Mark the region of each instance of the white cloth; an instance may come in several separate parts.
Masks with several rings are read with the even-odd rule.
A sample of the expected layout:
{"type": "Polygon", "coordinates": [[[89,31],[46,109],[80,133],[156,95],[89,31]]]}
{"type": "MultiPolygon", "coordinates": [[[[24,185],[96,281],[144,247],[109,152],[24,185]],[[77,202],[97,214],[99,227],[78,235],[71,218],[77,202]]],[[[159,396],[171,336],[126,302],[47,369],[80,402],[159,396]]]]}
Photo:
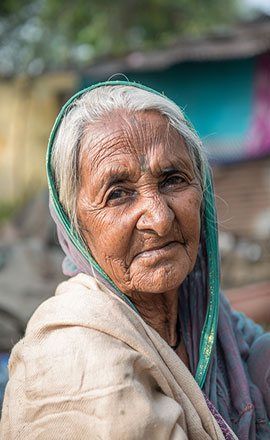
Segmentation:
{"type": "Polygon", "coordinates": [[[0,439],[5,440],[79,440],[83,439],[120,440],[185,440],[224,439],[222,432],[207,406],[201,391],[191,374],[184,364],[158,333],[149,326],[124,302],[90,276],[80,274],[58,286],[55,296],[44,302],[36,311],[28,323],[25,337],[13,348],[9,366],[10,376],[5,395],[0,431],[0,439]]]}

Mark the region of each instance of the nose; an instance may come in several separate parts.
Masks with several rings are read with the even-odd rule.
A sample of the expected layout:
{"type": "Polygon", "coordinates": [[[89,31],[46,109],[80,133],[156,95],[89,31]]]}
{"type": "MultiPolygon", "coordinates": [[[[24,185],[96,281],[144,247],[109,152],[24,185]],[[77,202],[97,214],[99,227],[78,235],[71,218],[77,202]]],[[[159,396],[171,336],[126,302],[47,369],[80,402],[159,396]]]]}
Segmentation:
{"type": "Polygon", "coordinates": [[[166,201],[162,196],[156,195],[152,197],[145,197],[141,202],[142,206],[141,213],[136,226],[138,230],[155,232],[158,236],[163,237],[167,235],[170,231],[175,217],[174,211],[169,207],[166,201]]]}

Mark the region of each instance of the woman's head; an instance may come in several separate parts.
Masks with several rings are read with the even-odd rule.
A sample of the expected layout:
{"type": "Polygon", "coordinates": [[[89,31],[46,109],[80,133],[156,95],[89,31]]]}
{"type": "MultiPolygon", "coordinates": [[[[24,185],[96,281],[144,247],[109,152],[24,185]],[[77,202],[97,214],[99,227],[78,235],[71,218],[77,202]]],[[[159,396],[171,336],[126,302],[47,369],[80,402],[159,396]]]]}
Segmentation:
{"type": "Polygon", "coordinates": [[[192,269],[196,260],[200,231],[200,209],[204,180],[204,163],[199,139],[184,118],[179,108],[167,98],[135,87],[118,85],[100,87],[86,93],[74,103],[62,122],[54,145],[52,163],[60,200],[74,226],[83,237],[95,259],[120,290],[131,296],[133,291],[160,293],[178,287],[192,269]]]}
{"type": "MultiPolygon", "coordinates": [[[[123,215],[112,215],[106,232],[105,209],[99,216],[98,223],[91,222],[91,217],[96,211],[83,204],[83,178],[88,179],[89,170],[107,150],[106,143],[102,145],[98,130],[98,123],[106,129],[115,128],[115,119],[122,122],[121,132],[128,131],[130,139],[145,139],[138,134],[145,132],[151,141],[148,147],[144,141],[143,151],[138,141],[130,150],[138,173],[147,173],[143,178],[147,178],[150,192],[140,192],[141,206],[149,206],[152,199],[151,191],[155,192],[153,203],[166,209],[145,210],[147,217],[141,215],[142,221],[135,229],[136,238],[140,235],[143,245],[149,244],[150,251],[155,251],[155,243],[151,239],[155,238],[160,246],[167,243],[167,239],[177,238],[181,246],[181,231],[187,237],[182,241],[186,245],[187,253],[176,244],[169,247],[167,257],[171,266],[166,268],[162,261],[162,251],[150,261],[140,260],[145,263],[141,287],[150,292],[156,289],[160,292],[169,287],[166,280],[174,285],[181,282],[186,277],[179,292],[182,304],[181,316],[191,332],[194,374],[199,387],[203,387],[208,373],[215,342],[219,312],[219,259],[214,195],[210,170],[202,156],[201,143],[177,106],[165,97],[157,92],[139,84],[121,81],[110,81],[103,83],[95,84],[71,97],[61,110],[56,120],[49,139],[46,164],[50,196],[50,210],[57,227],[58,238],[66,257],[63,263],[63,270],[66,275],[72,276],[82,272],[89,275],[93,275],[138,313],[135,304],[139,305],[140,298],[129,298],[122,291],[132,295],[131,284],[124,263],[121,268],[122,255],[127,255],[125,244],[134,223],[126,225],[121,222],[129,217],[123,208],[123,215]],[[183,155],[182,160],[193,165],[192,169],[197,181],[187,185],[177,206],[181,211],[176,212],[173,206],[165,203],[170,197],[164,194],[164,186],[175,184],[178,178],[165,173],[164,179],[165,183],[160,182],[152,172],[151,152],[155,152],[155,139],[160,139],[159,151],[163,152],[161,157],[167,159],[180,151],[183,155]],[[187,276],[197,252],[197,245],[200,222],[198,198],[199,192],[203,200],[203,218],[199,250],[194,270],[187,276]],[[85,241],[89,241],[89,248],[96,251],[95,260],[76,231],[80,228],[85,241]],[[94,140],[100,147],[94,160],[94,146],[92,141],[92,158],[89,141],[94,140]],[[131,126],[132,117],[136,121],[134,133],[127,129],[131,126]],[[173,223],[170,237],[163,220],[167,225],[173,223]],[[155,277],[151,275],[151,264],[156,264],[155,277]],[[161,284],[157,279],[164,270],[165,276],[161,284]],[[109,246],[107,233],[114,239],[109,246]],[[158,234],[153,225],[161,227],[158,234]],[[187,216],[183,215],[184,207],[187,207],[187,216]],[[116,225],[122,236],[116,235],[116,225]],[[104,257],[104,248],[110,258],[104,257]],[[91,242],[91,232],[96,240],[91,242]],[[142,154],[148,158],[138,159],[142,154]],[[194,209],[191,220],[191,205],[194,209]],[[94,136],[90,138],[91,128],[94,136]],[[123,248],[117,248],[123,242],[123,248]],[[156,221],[161,216],[162,221],[156,221]],[[193,189],[193,196],[189,193],[193,189]],[[154,217],[150,213],[159,215],[154,217]]],[[[140,267],[134,265],[132,270],[136,271],[138,276],[136,283],[140,281],[140,267]]],[[[109,198],[116,201],[122,194],[118,192],[109,198]]],[[[139,191],[144,190],[146,183],[141,179],[139,191]]],[[[178,201],[179,194],[171,197],[172,202],[178,201]]],[[[107,163],[111,164],[111,158],[106,156],[107,163]]],[[[88,181],[84,191],[90,190],[88,181]]],[[[161,158],[154,155],[159,164],[161,158]]],[[[117,154],[117,145],[113,148],[117,154]]],[[[150,301],[154,297],[149,295],[150,301]]]]}

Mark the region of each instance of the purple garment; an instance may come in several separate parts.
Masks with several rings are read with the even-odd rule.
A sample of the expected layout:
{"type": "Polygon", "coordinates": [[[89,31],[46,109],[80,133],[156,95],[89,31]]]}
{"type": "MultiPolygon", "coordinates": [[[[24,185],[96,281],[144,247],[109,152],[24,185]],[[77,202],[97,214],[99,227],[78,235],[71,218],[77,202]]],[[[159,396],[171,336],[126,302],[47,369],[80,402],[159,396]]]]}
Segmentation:
{"type": "MultiPolygon", "coordinates": [[[[215,348],[203,391],[227,423],[241,440],[263,440],[270,439],[270,427],[269,423],[270,411],[269,403],[270,387],[269,367],[270,361],[270,334],[264,334],[263,329],[241,313],[233,312],[225,296],[221,292],[217,339],[215,348]],[[257,363],[253,355],[253,349],[260,340],[264,340],[261,349],[261,363],[257,363]],[[257,371],[257,377],[264,377],[263,383],[259,384],[251,374],[250,369],[257,371]],[[263,397],[268,395],[268,400],[263,397]]],[[[189,358],[192,375],[195,375],[199,349],[200,335],[203,327],[208,295],[205,238],[204,229],[202,225],[202,236],[197,261],[194,269],[181,286],[180,293],[180,319],[182,327],[182,332],[189,358]]]]}
{"type": "MultiPolygon", "coordinates": [[[[270,440],[270,432],[269,417],[270,413],[269,400],[270,388],[269,367],[270,359],[262,354],[266,352],[270,354],[270,337],[263,336],[263,329],[241,314],[232,312],[226,298],[221,294],[217,340],[203,391],[212,404],[211,409],[217,420],[222,423],[222,417],[236,434],[240,440],[270,440]],[[256,363],[253,352],[253,348],[261,353],[260,362],[256,363]],[[257,379],[264,377],[261,381],[257,379]]],[[[186,347],[192,374],[195,376],[199,355],[200,337],[204,323],[208,298],[207,271],[207,264],[204,228],[202,224],[202,231],[197,261],[193,270],[182,284],[179,293],[179,314],[181,326],[181,331],[186,347]]],[[[80,253],[70,241],[64,228],[58,219],[51,204],[51,214],[57,226],[58,235],[60,244],[66,256],[63,265],[63,270],[66,275],[73,276],[80,272],[95,276],[105,284],[111,290],[113,289],[90,264],[86,262],[80,253]]]]}
{"type": "Polygon", "coordinates": [[[214,405],[212,403],[207,397],[205,394],[204,396],[209,409],[215,418],[218,424],[221,429],[224,436],[225,440],[234,440],[234,438],[230,430],[224,420],[218,412],[214,405]]]}
{"type": "Polygon", "coordinates": [[[247,135],[245,143],[248,154],[252,157],[256,157],[270,153],[270,123],[269,125],[270,117],[270,53],[260,55],[256,71],[255,80],[254,112],[251,123],[251,127],[247,135]]]}

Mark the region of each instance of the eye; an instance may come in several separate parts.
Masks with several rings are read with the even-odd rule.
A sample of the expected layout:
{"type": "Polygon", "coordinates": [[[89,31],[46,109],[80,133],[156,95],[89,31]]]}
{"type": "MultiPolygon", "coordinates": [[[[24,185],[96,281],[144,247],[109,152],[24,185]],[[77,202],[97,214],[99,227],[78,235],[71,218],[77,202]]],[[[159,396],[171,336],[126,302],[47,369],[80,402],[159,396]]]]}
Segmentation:
{"type": "Polygon", "coordinates": [[[178,174],[174,174],[166,177],[160,184],[160,188],[163,189],[169,188],[172,187],[176,187],[182,185],[182,184],[187,182],[187,181],[183,175],[178,174]]]}
{"type": "Polygon", "coordinates": [[[117,189],[113,190],[110,194],[109,193],[108,200],[113,200],[118,199],[122,197],[124,197],[128,194],[127,193],[125,190],[121,189],[117,189]]]}
{"type": "Polygon", "coordinates": [[[121,188],[117,188],[113,190],[112,190],[108,196],[107,199],[107,203],[112,205],[113,204],[124,202],[126,199],[131,197],[133,193],[129,190],[121,188]]]}

